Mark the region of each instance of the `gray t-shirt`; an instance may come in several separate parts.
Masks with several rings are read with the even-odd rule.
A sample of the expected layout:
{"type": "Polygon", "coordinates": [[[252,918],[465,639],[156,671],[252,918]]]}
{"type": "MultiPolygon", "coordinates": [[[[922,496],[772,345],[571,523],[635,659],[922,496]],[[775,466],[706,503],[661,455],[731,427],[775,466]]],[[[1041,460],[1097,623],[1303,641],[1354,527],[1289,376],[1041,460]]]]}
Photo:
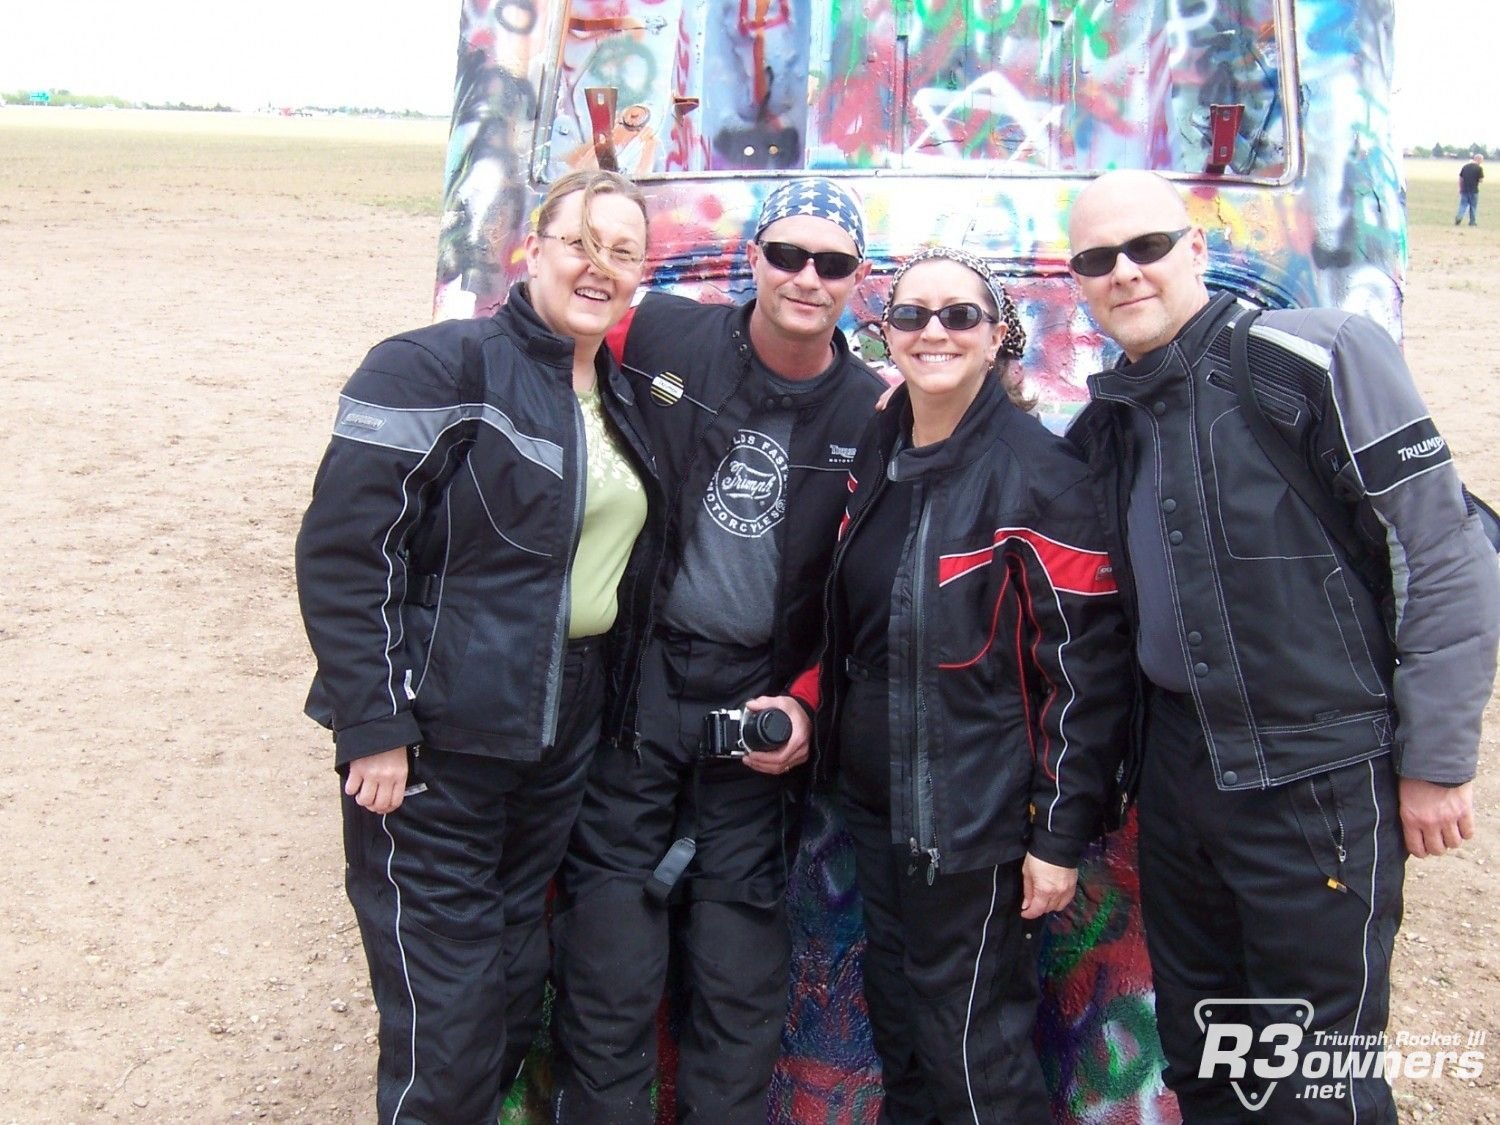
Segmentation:
{"type": "Polygon", "coordinates": [[[796,409],[794,399],[821,385],[828,372],[809,380],[793,381],[777,376],[756,361],[758,373],[779,405],[754,412],[746,421],[711,476],[702,501],[705,510],[696,520],[661,618],[668,628],[707,640],[753,648],[767,645],[772,637],[782,550],[781,538],[790,479],[790,445],[796,409]]]}

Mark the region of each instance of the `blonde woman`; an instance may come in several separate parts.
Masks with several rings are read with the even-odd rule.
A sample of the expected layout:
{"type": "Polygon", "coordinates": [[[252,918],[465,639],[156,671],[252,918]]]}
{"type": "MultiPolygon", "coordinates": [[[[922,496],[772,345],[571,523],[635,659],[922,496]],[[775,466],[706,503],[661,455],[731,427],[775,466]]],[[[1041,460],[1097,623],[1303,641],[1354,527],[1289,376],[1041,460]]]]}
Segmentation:
{"type": "Polygon", "coordinates": [[[348,893],[360,925],[380,1016],[377,1106],[381,1122],[493,1123],[539,1024],[547,951],[543,922],[544,893],[565,849],[597,738],[603,695],[601,640],[617,616],[616,590],[646,518],[649,456],[631,418],[632,396],[602,339],[627,310],[642,275],[648,229],[644,198],[632,183],[613,173],[587,170],[561,178],[546,195],[525,245],[528,274],[491,318],[442,322],[388,339],[375,347],[347,385],[298,541],[297,568],[302,611],[318,665],[307,712],[332,729],[342,787],[348,893]]]}

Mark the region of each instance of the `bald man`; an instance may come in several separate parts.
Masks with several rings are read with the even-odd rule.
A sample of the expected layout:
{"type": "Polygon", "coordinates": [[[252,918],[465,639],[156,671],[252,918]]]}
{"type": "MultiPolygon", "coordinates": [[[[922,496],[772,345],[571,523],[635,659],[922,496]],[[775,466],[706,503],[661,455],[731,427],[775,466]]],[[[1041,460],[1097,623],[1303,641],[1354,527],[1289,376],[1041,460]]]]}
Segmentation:
{"type": "Polygon", "coordinates": [[[1359,559],[1292,488],[1248,427],[1229,375],[1232,327],[1251,307],[1205,286],[1208,247],[1175,188],[1154,173],[1111,172],[1081,192],[1070,213],[1071,271],[1099,328],[1123,349],[1118,365],[1089,379],[1092,399],[1068,433],[1086,451],[1113,537],[1118,583],[1132,618],[1144,692],[1139,802],[1142,899],[1168,1083],[1189,1121],[1260,1121],[1395,1121],[1389,1086],[1376,1070],[1389,1008],[1388,967],[1401,914],[1404,859],[1444,854],[1473,833],[1471,794],[1483,708],[1492,687],[1500,622],[1500,572],[1443,443],[1390,336],[1373,321],[1335,309],[1264,312],[1247,335],[1254,396],[1322,488],[1345,499],[1369,530],[1359,559]]]}

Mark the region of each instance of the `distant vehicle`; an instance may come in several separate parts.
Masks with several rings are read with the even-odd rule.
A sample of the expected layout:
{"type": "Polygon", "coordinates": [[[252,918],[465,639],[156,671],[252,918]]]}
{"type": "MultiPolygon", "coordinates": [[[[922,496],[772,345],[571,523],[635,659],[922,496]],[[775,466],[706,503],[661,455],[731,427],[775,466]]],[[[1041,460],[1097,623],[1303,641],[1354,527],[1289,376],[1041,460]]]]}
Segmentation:
{"type": "MultiPolygon", "coordinates": [[[[1118,167],[1152,168],[1181,183],[1213,249],[1209,283],[1269,306],[1331,303],[1370,314],[1399,335],[1406,243],[1399,150],[1392,141],[1390,0],[1112,0],[1090,5],[1071,0],[861,0],[505,0],[464,4],[434,309],[440,317],[488,313],[524,271],[520,248],[526,223],[548,182],[574,167],[616,166],[644,188],[653,214],[648,284],[711,300],[741,300],[752,286],[742,249],[763,196],[784,179],[812,172],[847,181],[865,201],[872,271],[842,325],[866,356],[883,356],[876,325],[896,266],[928,243],[959,244],[987,258],[1014,289],[1031,341],[1021,366],[1051,425],[1061,425],[1086,399],[1085,376],[1113,359],[1066,274],[1066,204],[1095,174],[1118,167]]],[[[1176,1114],[1157,1084],[1158,1057],[1128,834],[1095,859],[1074,912],[1051,926],[1045,951],[1048,985],[1039,1027],[1058,1121],[1168,1120],[1176,1114]]],[[[868,1121],[877,1091],[849,956],[859,928],[836,830],[814,817],[791,910],[798,925],[798,978],[774,1103],[780,1121],[868,1121]]]]}

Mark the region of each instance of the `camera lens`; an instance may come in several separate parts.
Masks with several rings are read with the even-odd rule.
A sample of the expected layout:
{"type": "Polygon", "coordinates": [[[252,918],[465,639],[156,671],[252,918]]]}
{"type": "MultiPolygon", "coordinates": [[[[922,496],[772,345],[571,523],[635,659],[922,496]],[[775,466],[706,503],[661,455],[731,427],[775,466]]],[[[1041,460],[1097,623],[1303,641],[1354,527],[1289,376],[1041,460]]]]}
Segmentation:
{"type": "Polygon", "coordinates": [[[741,736],[745,745],[751,750],[760,751],[780,749],[792,736],[792,720],[781,710],[775,707],[756,712],[747,712],[742,720],[741,736]]]}

